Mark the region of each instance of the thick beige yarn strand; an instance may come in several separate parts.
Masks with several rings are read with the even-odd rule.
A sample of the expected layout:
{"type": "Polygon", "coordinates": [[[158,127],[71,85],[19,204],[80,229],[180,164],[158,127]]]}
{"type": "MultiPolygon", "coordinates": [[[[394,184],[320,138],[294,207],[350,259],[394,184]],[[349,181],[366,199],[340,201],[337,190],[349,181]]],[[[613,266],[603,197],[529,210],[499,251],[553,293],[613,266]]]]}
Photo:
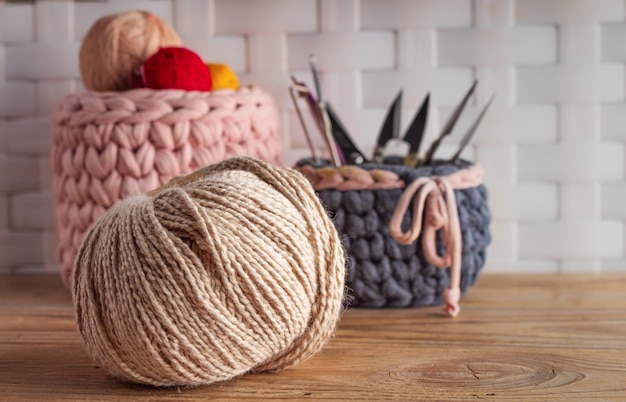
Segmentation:
{"type": "Polygon", "coordinates": [[[131,89],[131,78],[133,71],[139,67],[144,61],[161,47],[170,46],[182,46],[182,42],[173,28],[150,12],[138,10],[104,16],[97,20],[91,27],[83,39],[79,52],[79,64],[82,81],[86,89],[96,91],[122,91],[131,89]]]}
{"type": "Polygon", "coordinates": [[[226,380],[250,371],[281,370],[292,366],[318,352],[333,334],[342,309],[345,273],[345,257],[337,232],[307,180],[293,169],[273,166],[255,159],[240,157],[210,166],[190,175],[175,179],[162,188],[142,196],[132,196],[116,205],[96,223],[87,235],[77,256],[74,276],[73,295],[79,329],[90,353],[115,376],[130,381],[162,386],[177,385],[199,385],[226,380]]]}

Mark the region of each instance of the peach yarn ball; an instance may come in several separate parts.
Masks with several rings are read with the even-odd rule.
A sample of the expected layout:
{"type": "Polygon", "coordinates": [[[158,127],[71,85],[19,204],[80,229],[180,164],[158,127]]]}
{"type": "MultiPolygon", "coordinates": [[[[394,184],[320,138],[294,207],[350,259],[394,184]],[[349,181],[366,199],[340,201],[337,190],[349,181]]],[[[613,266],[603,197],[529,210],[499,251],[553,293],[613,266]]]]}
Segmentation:
{"type": "Polygon", "coordinates": [[[131,11],[122,13],[109,15],[100,18],[94,23],[83,39],[79,53],[79,62],[81,76],[86,89],[96,91],[122,91],[131,89],[131,81],[132,75],[146,59],[157,51],[159,47],[174,46],[182,46],[182,42],[176,32],[165,22],[147,11],[131,11]]]}

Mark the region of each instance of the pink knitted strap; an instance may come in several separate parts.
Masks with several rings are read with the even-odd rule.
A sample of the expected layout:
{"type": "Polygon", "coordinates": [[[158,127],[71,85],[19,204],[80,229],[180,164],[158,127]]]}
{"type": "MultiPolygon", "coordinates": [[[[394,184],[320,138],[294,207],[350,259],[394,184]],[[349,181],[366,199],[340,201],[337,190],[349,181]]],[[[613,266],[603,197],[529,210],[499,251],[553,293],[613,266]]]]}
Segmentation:
{"type": "Polygon", "coordinates": [[[448,288],[443,292],[444,309],[448,315],[455,317],[459,314],[462,237],[456,202],[453,189],[463,189],[476,186],[482,182],[483,172],[482,168],[478,166],[473,166],[467,169],[460,170],[451,175],[443,177],[423,177],[416,180],[407,187],[399,199],[389,224],[390,233],[400,244],[410,244],[422,234],[422,245],[425,257],[430,264],[440,268],[450,267],[450,278],[448,288]],[[401,228],[402,219],[414,197],[413,219],[411,227],[404,233],[401,228]],[[446,253],[440,257],[436,250],[436,231],[441,229],[446,253]]]}
{"type": "Polygon", "coordinates": [[[300,172],[310,181],[315,190],[319,191],[327,189],[335,189],[344,191],[370,189],[368,190],[398,188],[404,186],[404,181],[400,179],[396,173],[382,169],[366,170],[356,166],[346,165],[337,168],[333,167],[329,167],[315,168],[309,165],[305,165],[299,168],[300,172]]]}

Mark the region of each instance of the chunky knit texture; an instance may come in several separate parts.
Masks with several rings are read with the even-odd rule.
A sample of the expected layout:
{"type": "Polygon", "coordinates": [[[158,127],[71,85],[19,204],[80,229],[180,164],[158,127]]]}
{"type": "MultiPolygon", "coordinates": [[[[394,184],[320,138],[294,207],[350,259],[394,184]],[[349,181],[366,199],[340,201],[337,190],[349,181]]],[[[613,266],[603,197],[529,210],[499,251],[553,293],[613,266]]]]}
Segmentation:
{"type": "MultiPolygon", "coordinates": [[[[390,232],[390,223],[405,189],[415,181],[430,177],[445,177],[472,166],[465,161],[455,165],[438,162],[431,166],[412,168],[402,165],[401,158],[389,157],[384,165],[365,164],[359,167],[370,172],[372,179],[365,180],[353,172],[354,167],[343,167],[339,169],[322,168],[317,170],[315,178],[311,169],[314,164],[312,160],[301,160],[297,166],[313,182],[323,203],[331,213],[348,255],[348,273],[347,284],[352,305],[358,307],[403,307],[439,305],[444,303],[444,296],[451,282],[450,271],[439,268],[452,265],[452,257],[448,265],[438,262],[439,267],[431,263],[438,258],[427,258],[429,243],[424,247],[424,233],[419,230],[404,241],[401,235],[394,235],[403,241],[398,241],[390,232]]],[[[482,184],[471,187],[461,184],[454,191],[461,235],[460,262],[459,292],[463,293],[474,284],[485,261],[486,249],[491,240],[489,226],[491,217],[487,201],[487,190],[482,184]]],[[[401,218],[402,231],[410,231],[415,219],[422,219],[412,215],[415,206],[412,201],[401,218]]],[[[433,234],[433,253],[445,257],[446,251],[444,236],[440,230],[433,234]]],[[[456,311],[447,311],[451,315],[458,315],[458,306],[456,311]]]]}
{"type": "Polygon", "coordinates": [[[88,350],[112,375],[130,381],[161,386],[206,384],[226,380],[250,371],[279,370],[292,366],[318,352],[332,335],[341,312],[344,293],[345,257],[337,231],[307,180],[294,169],[274,166],[251,158],[235,158],[203,169],[188,176],[175,179],[167,185],[146,195],[132,196],[114,206],[89,231],[78,253],[73,284],[73,293],[78,325],[88,350]]]}
{"type": "Polygon", "coordinates": [[[94,92],[70,94],[61,103],[56,113],[52,157],[57,220],[58,254],[64,283],[69,286],[72,266],[76,251],[88,227],[111,206],[125,197],[152,190],[175,176],[188,173],[205,166],[238,155],[250,156],[274,163],[279,162],[281,150],[278,112],[272,96],[255,87],[234,91],[198,92],[140,89],[123,92],[94,92]]]}

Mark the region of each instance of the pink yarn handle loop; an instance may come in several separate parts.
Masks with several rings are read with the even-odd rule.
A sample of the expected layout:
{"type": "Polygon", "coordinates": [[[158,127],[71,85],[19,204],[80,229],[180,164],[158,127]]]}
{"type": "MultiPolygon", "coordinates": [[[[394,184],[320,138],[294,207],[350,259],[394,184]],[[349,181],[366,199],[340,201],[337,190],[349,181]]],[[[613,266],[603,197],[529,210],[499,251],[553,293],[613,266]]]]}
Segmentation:
{"type": "Polygon", "coordinates": [[[422,229],[422,220],[426,199],[430,192],[437,188],[431,178],[427,177],[421,177],[416,180],[406,187],[397,204],[389,224],[390,234],[400,243],[405,245],[414,242],[419,236],[422,229]],[[401,228],[402,219],[410,203],[415,195],[416,201],[413,211],[412,225],[407,232],[403,232],[401,228]]]}
{"type": "Polygon", "coordinates": [[[410,244],[422,234],[422,246],[425,258],[431,264],[439,268],[445,268],[449,267],[450,273],[449,285],[442,295],[444,302],[444,310],[450,317],[456,317],[459,313],[461,268],[462,234],[454,192],[454,189],[463,189],[477,186],[482,182],[483,170],[477,166],[466,169],[460,170],[451,175],[443,177],[436,176],[418,178],[406,187],[397,204],[389,224],[390,233],[395,240],[402,244],[410,244]],[[401,227],[403,218],[413,198],[415,200],[411,227],[405,233],[401,227]],[[443,256],[439,256],[436,250],[436,234],[438,230],[442,230],[445,252],[443,256]]]}

